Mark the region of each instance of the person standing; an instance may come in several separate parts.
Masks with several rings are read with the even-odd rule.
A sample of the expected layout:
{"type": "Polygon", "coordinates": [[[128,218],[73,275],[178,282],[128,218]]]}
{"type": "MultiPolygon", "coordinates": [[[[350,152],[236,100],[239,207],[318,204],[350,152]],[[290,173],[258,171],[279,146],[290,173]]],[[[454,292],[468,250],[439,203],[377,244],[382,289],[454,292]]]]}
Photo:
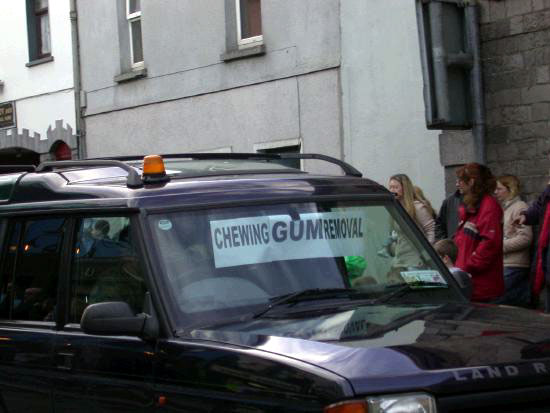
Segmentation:
{"type": "Polygon", "coordinates": [[[518,218],[513,223],[518,226],[527,225],[531,226],[541,224],[539,232],[533,271],[534,272],[533,283],[531,289],[534,304],[537,305],[542,292],[545,291],[544,306],[546,312],[550,311],[550,303],[549,290],[547,287],[547,283],[549,263],[550,227],[550,208],[548,208],[550,201],[550,181],[547,186],[534,203],[530,205],[528,209],[522,212],[518,218]]]}
{"type": "Polygon", "coordinates": [[[502,224],[503,212],[497,201],[491,195],[496,187],[496,181],[491,172],[486,166],[475,163],[469,163],[460,168],[457,172],[457,187],[463,197],[463,201],[459,208],[459,224],[454,238],[458,251],[456,266],[471,274],[473,286],[472,301],[485,302],[494,302],[504,293],[503,264],[503,241],[502,224]]]}
{"type": "Polygon", "coordinates": [[[529,280],[530,256],[530,247],[532,240],[532,230],[530,226],[518,226],[513,224],[520,216],[522,211],[526,210],[529,206],[519,198],[519,179],[512,175],[506,175],[498,178],[494,194],[504,210],[503,245],[503,257],[504,273],[505,293],[500,302],[504,304],[526,306],[530,303],[529,280]]]}
{"type": "Polygon", "coordinates": [[[440,208],[439,213],[436,218],[435,236],[436,240],[447,239],[452,239],[456,232],[458,225],[458,211],[462,201],[462,197],[459,190],[457,188],[456,191],[444,200],[440,208]]]}
{"type": "Polygon", "coordinates": [[[419,227],[431,244],[435,241],[435,221],[433,217],[433,209],[430,208],[419,199],[415,194],[414,186],[409,177],[405,174],[397,174],[390,177],[388,188],[396,197],[396,198],[419,227]]]}

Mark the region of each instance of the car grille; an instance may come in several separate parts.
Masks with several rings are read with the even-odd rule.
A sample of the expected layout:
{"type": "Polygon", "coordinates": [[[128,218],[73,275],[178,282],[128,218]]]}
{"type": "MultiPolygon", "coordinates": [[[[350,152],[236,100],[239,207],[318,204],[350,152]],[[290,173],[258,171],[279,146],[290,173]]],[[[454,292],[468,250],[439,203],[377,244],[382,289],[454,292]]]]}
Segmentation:
{"type": "Polygon", "coordinates": [[[438,413],[528,413],[550,413],[550,385],[541,387],[517,389],[511,389],[503,391],[466,394],[465,395],[442,397],[438,398],[438,413]]]}

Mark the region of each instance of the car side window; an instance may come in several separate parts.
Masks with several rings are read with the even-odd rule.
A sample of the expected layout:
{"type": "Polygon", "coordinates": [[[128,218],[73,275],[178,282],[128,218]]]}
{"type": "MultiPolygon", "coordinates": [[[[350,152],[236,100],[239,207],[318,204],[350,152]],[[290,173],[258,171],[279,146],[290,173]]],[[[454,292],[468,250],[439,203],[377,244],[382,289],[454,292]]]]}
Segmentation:
{"type": "Polygon", "coordinates": [[[66,219],[49,217],[19,220],[11,225],[8,235],[4,256],[0,285],[0,317],[4,319],[36,321],[54,321],[57,298],[57,290],[62,247],[66,219]]]}
{"type": "Polygon", "coordinates": [[[72,255],[69,323],[79,323],[84,309],[90,304],[111,301],[122,301],[128,303],[136,314],[142,311],[146,288],[141,268],[130,233],[130,219],[126,217],[88,217],[80,219],[77,223],[77,232],[72,255]]]}

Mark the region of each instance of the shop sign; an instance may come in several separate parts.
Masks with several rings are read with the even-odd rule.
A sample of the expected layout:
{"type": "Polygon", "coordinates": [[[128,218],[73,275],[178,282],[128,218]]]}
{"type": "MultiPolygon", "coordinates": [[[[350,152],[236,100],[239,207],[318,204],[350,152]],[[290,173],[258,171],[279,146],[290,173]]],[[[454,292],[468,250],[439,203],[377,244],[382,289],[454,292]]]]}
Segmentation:
{"type": "Polygon", "coordinates": [[[12,128],[16,127],[16,123],[15,102],[11,101],[13,102],[8,102],[0,103],[0,129],[5,128],[12,128]]]}

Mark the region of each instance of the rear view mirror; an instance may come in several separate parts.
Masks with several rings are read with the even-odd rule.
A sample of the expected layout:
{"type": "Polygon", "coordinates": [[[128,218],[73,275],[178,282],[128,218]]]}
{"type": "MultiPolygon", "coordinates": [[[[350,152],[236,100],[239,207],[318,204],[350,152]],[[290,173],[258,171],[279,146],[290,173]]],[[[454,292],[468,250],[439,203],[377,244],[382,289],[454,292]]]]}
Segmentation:
{"type": "Polygon", "coordinates": [[[89,305],[84,311],[81,320],[81,327],[84,332],[88,334],[107,335],[119,335],[142,336],[147,318],[145,314],[134,315],[130,306],[124,302],[103,302],[89,305]]]}

